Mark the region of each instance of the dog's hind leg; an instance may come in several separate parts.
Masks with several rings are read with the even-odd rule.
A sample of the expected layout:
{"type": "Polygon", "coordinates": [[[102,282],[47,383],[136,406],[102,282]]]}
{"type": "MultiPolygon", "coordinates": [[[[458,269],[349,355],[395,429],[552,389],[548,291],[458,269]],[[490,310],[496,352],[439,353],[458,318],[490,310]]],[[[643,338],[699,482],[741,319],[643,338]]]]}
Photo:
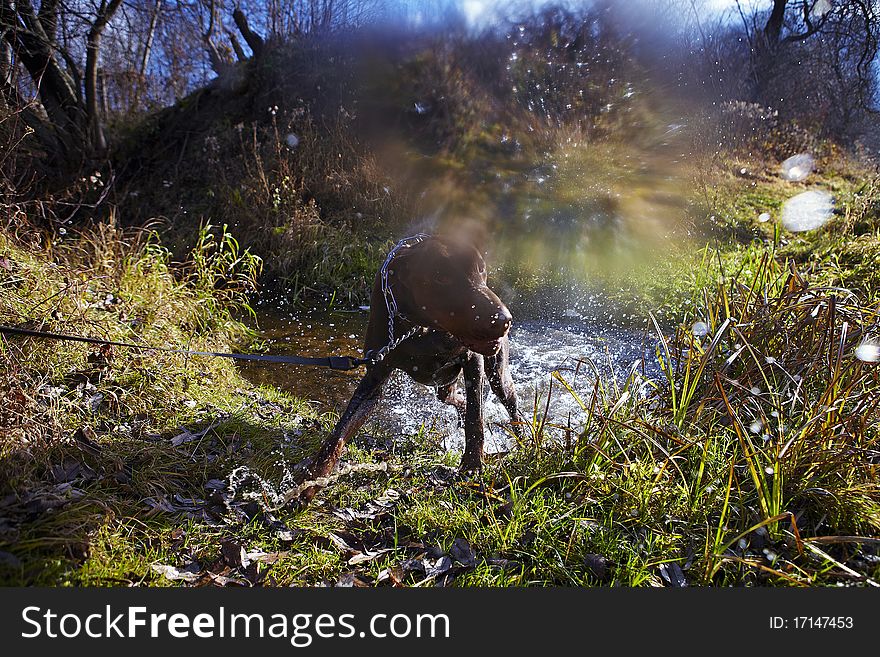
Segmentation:
{"type": "Polygon", "coordinates": [[[509,414],[514,433],[519,437],[521,429],[520,424],[521,419],[518,412],[517,399],[515,389],[508,362],[509,352],[508,340],[502,342],[501,350],[494,356],[486,358],[486,371],[490,386],[493,392],[503,404],[509,414]]]}
{"type": "Polygon", "coordinates": [[[483,415],[482,410],[484,369],[483,356],[475,353],[470,353],[464,367],[465,393],[466,398],[465,421],[465,450],[462,456],[460,470],[465,472],[470,471],[477,471],[481,469],[484,437],[483,415]]]}
{"type": "MultiPolygon", "coordinates": [[[[312,479],[329,475],[342,455],[346,442],[360,429],[380,399],[383,386],[393,370],[381,363],[369,369],[359,384],[351,400],[335,427],[331,435],[322,445],[309,470],[309,478],[312,479]]],[[[318,491],[318,487],[314,486],[301,493],[300,499],[306,502],[310,501],[318,491]]]]}

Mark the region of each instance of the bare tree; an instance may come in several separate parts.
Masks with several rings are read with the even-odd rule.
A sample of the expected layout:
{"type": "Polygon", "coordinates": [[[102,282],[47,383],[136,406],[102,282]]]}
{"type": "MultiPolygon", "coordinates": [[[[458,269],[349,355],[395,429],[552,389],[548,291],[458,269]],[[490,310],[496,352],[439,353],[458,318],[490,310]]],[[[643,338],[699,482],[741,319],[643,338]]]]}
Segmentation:
{"type": "MultiPolygon", "coordinates": [[[[750,35],[753,55],[753,95],[755,100],[766,101],[771,96],[774,79],[791,72],[792,54],[802,57],[811,51],[827,50],[830,45],[836,52],[822,55],[846,53],[845,61],[835,57],[840,65],[851,70],[859,102],[864,106],[869,106],[873,79],[871,68],[878,52],[880,10],[875,0],[773,0],[772,7],[761,29],[750,35]]],[[[742,18],[748,32],[749,22],[742,18]]],[[[846,74],[847,71],[838,70],[835,74],[846,74]]]]}
{"type": "Polygon", "coordinates": [[[12,72],[20,65],[28,76],[38,104],[34,106],[21,97],[27,86],[18,83],[15,75],[6,74],[1,82],[6,100],[28,108],[25,119],[34,130],[52,160],[59,163],[70,164],[85,158],[103,154],[107,146],[99,99],[99,65],[101,40],[106,27],[122,4],[122,0],[102,0],[86,13],[79,4],[76,13],[88,26],[81,44],[85,62],[59,40],[59,20],[63,12],[72,12],[61,0],[43,0],[37,10],[29,0],[0,0],[0,26],[11,57],[9,68],[12,72]]]}

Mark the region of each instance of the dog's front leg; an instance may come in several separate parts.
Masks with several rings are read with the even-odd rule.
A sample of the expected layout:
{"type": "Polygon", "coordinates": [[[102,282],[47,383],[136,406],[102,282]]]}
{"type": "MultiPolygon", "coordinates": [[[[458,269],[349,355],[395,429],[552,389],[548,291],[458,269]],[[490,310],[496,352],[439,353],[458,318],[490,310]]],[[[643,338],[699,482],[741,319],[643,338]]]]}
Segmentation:
{"type": "Polygon", "coordinates": [[[510,418],[513,432],[516,436],[521,437],[521,426],[522,420],[519,414],[515,389],[509,366],[509,340],[505,338],[499,353],[486,359],[485,367],[487,376],[492,390],[505,407],[510,418]]]}
{"type": "Polygon", "coordinates": [[[464,376],[466,392],[465,429],[465,435],[466,443],[460,466],[460,471],[477,471],[481,469],[484,438],[483,415],[482,410],[484,369],[483,356],[479,354],[470,352],[464,366],[464,376]]]}
{"type": "MultiPolygon", "coordinates": [[[[362,426],[380,399],[383,386],[393,370],[382,362],[369,369],[359,384],[353,396],[330,436],[322,445],[309,471],[309,479],[327,476],[331,473],[341,456],[346,443],[362,426]]],[[[318,487],[314,486],[302,492],[299,498],[305,502],[310,501],[318,491],[318,487]]]]}

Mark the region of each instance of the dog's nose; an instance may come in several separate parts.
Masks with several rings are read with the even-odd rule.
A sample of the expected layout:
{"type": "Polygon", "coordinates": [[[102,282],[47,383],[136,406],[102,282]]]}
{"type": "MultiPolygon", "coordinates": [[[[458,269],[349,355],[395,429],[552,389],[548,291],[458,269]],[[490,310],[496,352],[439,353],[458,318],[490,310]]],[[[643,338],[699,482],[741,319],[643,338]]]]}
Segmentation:
{"type": "Polygon", "coordinates": [[[498,318],[505,330],[510,328],[512,321],[512,316],[510,312],[506,307],[502,305],[498,309],[498,318]]]}

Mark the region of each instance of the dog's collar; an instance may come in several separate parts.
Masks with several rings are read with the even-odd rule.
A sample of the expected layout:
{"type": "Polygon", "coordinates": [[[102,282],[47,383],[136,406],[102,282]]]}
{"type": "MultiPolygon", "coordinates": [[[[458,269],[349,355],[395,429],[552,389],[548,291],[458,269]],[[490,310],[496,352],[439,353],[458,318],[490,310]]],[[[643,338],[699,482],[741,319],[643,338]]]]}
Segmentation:
{"type": "Polygon", "coordinates": [[[418,233],[401,240],[390,250],[380,270],[381,287],[388,315],[388,333],[389,345],[395,342],[394,327],[395,319],[400,318],[416,326],[416,324],[407,318],[400,310],[389,280],[389,275],[394,272],[389,268],[394,258],[401,249],[408,248],[430,238],[430,234],[418,233]]]}

